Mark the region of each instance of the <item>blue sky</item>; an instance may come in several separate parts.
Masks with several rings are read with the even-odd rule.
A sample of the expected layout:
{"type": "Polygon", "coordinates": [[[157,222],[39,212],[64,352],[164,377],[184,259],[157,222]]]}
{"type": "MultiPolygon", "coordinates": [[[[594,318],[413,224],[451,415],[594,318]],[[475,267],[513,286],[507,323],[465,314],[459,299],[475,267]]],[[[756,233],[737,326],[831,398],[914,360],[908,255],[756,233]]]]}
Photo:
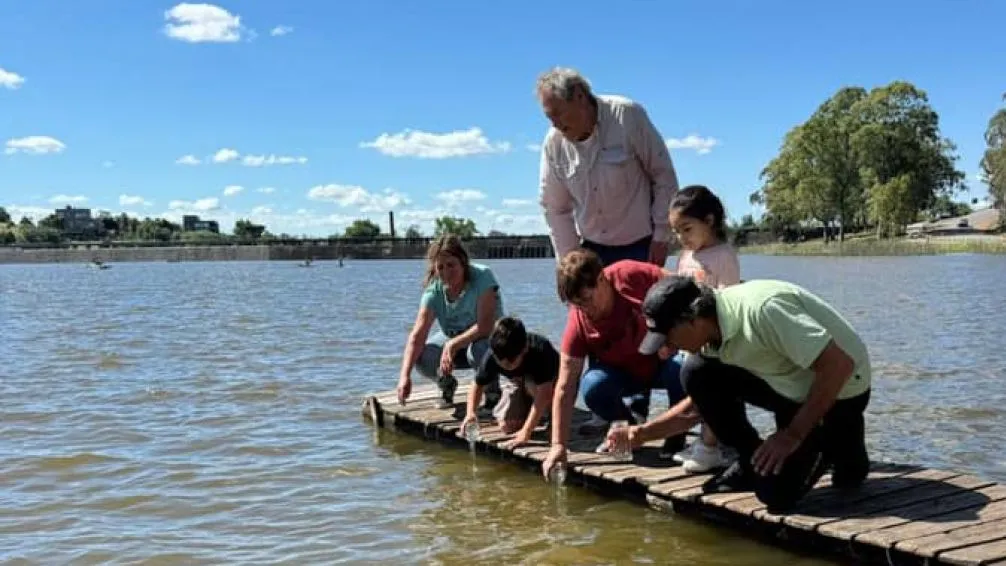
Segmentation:
{"type": "Polygon", "coordinates": [[[681,183],[705,183],[721,195],[732,218],[752,211],[746,197],[758,186],[758,173],[774,155],[784,134],[843,85],[878,86],[899,78],[925,89],[941,117],[942,132],[957,143],[972,195],[983,197],[987,188],[976,179],[986,125],[1006,90],[1006,45],[1000,40],[1006,4],[992,0],[799,2],[761,1],[531,3],[369,1],[365,2],[224,0],[191,5],[153,0],[10,0],[0,3],[0,204],[16,215],[41,216],[64,204],[175,219],[190,211],[219,220],[228,231],[236,218],[253,218],[277,233],[324,235],[340,232],[354,218],[369,217],[387,227],[387,210],[394,209],[399,230],[414,222],[429,231],[431,218],[446,212],[474,218],[482,231],[542,232],[544,227],[537,201],[537,145],[548,127],[532,93],[536,75],[554,65],[577,67],[599,93],[620,93],[640,101],[670,145],[681,183]]]}

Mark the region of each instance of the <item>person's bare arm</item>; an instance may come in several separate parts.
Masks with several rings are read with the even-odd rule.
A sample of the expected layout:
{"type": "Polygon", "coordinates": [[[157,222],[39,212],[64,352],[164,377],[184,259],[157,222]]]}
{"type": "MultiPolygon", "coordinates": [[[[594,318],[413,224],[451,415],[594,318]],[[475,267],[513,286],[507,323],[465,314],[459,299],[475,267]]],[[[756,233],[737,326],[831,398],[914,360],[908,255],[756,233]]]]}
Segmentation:
{"type": "Polygon", "coordinates": [[[484,389],[484,386],[480,385],[474,382],[469,391],[467,399],[466,414],[466,418],[471,417],[475,417],[477,414],[477,408],[481,402],[484,389]]]}
{"type": "Polygon", "coordinates": [[[400,371],[400,377],[407,380],[410,375],[412,368],[420,355],[433,323],[435,319],[435,314],[431,309],[425,308],[420,308],[418,312],[412,329],[407,339],[403,355],[400,371]]]}
{"type": "Polygon", "coordinates": [[[802,441],[823,418],[835,403],[840,392],[855,370],[854,360],[832,340],[815,360],[811,367],[815,374],[808,396],[788,426],[787,431],[795,437],[802,441]]]}
{"type": "Polygon", "coordinates": [[[573,407],[575,403],[578,382],[584,365],[584,359],[572,357],[561,352],[559,370],[552,401],[552,421],[551,444],[564,446],[568,443],[570,432],[570,425],[573,407]]]}
{"type": "Polygon", "coordinates": [[[693,404],[689,396],[681,401],[654,419],[636,427],[635,436],[633,444],[639,445],[652,440],[659,440],[687,432],[691,428],[700,421],[699,415],[693,409],[693,404]]]}
{"type": "Polygon", "coordinates": [[[555,382],[547,382],[549,383],[537,385],[531,408],[520,433],[524,438],[529,438],[539,423],[542,416],[552,404],[555,382]]]}
{"type": "Polygon", "coordinates": [[[411,393],[411,372],[414,365],[421,353],[435,318],[433,311],[421,306],[405,346],[400,371],[400,376],[396,389],[399,403],[404,405],[411,393]]]}

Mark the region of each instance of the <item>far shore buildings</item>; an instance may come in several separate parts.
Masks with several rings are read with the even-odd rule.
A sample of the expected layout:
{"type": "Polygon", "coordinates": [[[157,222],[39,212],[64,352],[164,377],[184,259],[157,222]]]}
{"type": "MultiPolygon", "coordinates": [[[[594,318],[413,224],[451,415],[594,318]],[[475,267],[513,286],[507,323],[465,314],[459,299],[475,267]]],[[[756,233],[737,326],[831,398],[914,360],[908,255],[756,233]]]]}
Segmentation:
{"type": "Polygon", "coordinates": [[[182,227],[184,231],[208,231],[214,233],[219,233],[219,225],[217,221],[211,220],[202,220],[196,215],[184,215],[182,227]]]}
{"type": "Polygon", "coordinates": [[[61,232],[66,235],[75,236],[80,236],[88,234],[101,234],[104,230],[104,224],[98,219],[93,217],[89,208],[77,208],[67,205],[65,208],[55,209],[55,216],[61,223],[61,232]]]}
{"type": "MultiPolygon", "coordinates": [[[[91,208],[77,208],[69,205],[63,208],[57,208],[54,212],[55,217],[60,221],[61,231],[65,236],[78,237],[101,236],[106,233],[104,219],[112,216],[107,212],[101,210],[97,216],[93,216],[91,208]]],[[[214,220],[204,220],[196,215],[183,215],[182,231],[206,231],[219,234],[219,223],[214,220]]]]}

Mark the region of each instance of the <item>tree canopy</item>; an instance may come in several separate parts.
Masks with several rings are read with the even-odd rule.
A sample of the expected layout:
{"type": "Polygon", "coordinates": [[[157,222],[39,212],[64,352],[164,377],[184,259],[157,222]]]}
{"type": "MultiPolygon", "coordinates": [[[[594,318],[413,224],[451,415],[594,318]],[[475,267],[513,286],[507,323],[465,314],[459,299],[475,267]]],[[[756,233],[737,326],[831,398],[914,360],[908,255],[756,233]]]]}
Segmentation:
{"type": "Polygon", "coordinates": [[[434,236],[440,236],[444,234],[453,234],[462,239],[469,239],[478,235],[479,233],[473,220],[464,218],[449,216],[443,216],[435,219],[434,236]]]}
{"type": "Polygon", "coordinates": [[[354,222],[345,228],[344,237],[348,238],[373,240],[380,236],[381,229],[379,225],[368,219],[360,219],[352,221],[354,222]]]}
{"type": "MultiPolygon", "coordinates": [[[[1006,104],[1004,107],[998,110],[989,121],[985,134],[986,148],[981,163],[983,180],[988,184],[990,197],[994,206],[1000,211],[1000,224],[1006,227],[1006,104]]],[[[1003,101],[1006,102],[1006,93],[1003,93],[1003,101]]]]}
{"type": "Polygon", "coordinates": [[[958,190],[964,189],[964,173],[956,169],[956,146],[939,133],[938,115],[929,103],[926,93],[907,82],[897,81],[869,91],[861,87],[843,87],[815,110],[809,119],[787,132],[779,153],[762,171],[763,186],[751,197],[751,201],[766,206],[765,224],[777,230],[809,221],[819,221],[825,228],[826,238],[834,229],[842,239],[846,228],[872,226],[883,236],[896,235],[925,212],[932,214],[934,207],[958,190]]]}

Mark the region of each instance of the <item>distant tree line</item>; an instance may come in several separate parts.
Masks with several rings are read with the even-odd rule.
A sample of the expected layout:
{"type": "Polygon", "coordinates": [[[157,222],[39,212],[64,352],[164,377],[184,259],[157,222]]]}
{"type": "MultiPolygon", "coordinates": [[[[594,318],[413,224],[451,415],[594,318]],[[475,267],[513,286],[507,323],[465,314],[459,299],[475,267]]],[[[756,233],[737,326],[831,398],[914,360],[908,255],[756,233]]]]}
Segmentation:
{"type": "MultiPolygon", "coordinates": [[[[971,212],[969,206],[954,201],[954,194],[967,189],[964,173],[957,169],[956,145],[940,134],[938,115],[929,103],[926,93],[908,82],[898,81],[868,91],[861,87],[843,87],[815,110],[808,120],[788,131],[777,156],[761,171],[762,186],[749,197],[751,202],[765,207],[760,227],[781,235],[794,233],[808,224],[823,226],[825,237],[842,239],[848,229],[873,229],[881,238],[902,234],[909,223],[971,212]]],[[[981,164],[993,205],[1003,209],[1006,191],[1006,107],[993,116],[985,136],[988,147],[981,164]]]]}
{"type": "Polygon", "coordinates": [[[62,220],[53,213],[43,218],[36,223],[26,216],[15,222],[6,209],[0,206],[0,244],[37,243],[50,243],[55,244],[72,239],[79,241],[107,241],[121,242],[134,241],[171,243],[176,242],[207,243],[257,242],[262,240],[277,238],[267,231],[264,225],[256,224],[246,219],[237,219],[231,235],[201,230],[184,231],[182,225],[162,218],[149,218],[140,219],[123,214],[115,216],[100,216],[93,219],[93,225],[79,234],[67,234],[62,220]]]}

